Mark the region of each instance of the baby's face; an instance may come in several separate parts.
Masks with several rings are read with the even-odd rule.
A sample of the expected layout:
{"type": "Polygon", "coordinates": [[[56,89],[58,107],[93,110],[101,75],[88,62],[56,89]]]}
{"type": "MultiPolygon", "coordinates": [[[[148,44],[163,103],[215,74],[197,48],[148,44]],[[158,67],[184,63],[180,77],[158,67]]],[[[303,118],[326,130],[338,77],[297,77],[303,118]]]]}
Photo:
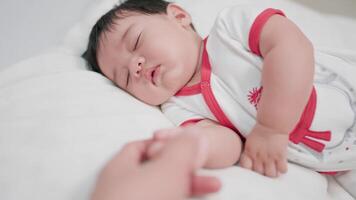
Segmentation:
{"type": "Polygon", "coordinates": [[[194,32],[190,26],[191,22],[190,17],[186,12],[177,6],[170,4],[167,9],[167,14],[146,15],[137,13],[131,13],[122,19],[117,20],[112,30],[107,32],[100,37],[101,41],[99,45],[97,57],[99,66],[104,74],[121,88],[142,101],[152,105],[160,105],[172,96],[188,82],[192,76],[198,63],[199,53],[199,43],[200,37],[194,32]]]}

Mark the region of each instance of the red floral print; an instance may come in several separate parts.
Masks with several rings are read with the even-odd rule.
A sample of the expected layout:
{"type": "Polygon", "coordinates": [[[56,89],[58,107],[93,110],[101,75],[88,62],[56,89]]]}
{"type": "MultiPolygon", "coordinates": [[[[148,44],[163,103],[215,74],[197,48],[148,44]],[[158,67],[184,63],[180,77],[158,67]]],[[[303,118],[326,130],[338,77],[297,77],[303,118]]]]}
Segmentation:
{"type": "Polygon", "coordinates": [[[253,89],[249,91],[248,98],[249,102],[253,105],[254,105],[257,110],[257,106],[260,100],[263,87],[258,88],[256,87],[254,88],[253,89]]]}

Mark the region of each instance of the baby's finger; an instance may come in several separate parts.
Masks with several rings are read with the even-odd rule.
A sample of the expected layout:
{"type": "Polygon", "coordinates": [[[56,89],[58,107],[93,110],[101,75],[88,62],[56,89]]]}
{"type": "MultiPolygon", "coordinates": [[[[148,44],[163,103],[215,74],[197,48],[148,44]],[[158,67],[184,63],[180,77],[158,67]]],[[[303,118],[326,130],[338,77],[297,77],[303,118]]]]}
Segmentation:
{"type": "Polygon", "coordinates": [[[253,162],[253,171],[254,171],[262,175],[264,175],[264,164],[262,159],[256,158],[258,159],[254,159],[253,162]]]}
{"type": "Polygon", "coordinates": [[[271,161],[267,161],[264,167],[265,169],[265,175],[269,177],[273,178],[277,177],[277,169],[276,162],[273,160],[269,160],[271,161]]]}
{"type": "Polygon", "coordinates": [[[157,158],[155,156],[155,163],[161,165],[163,164],[165,167],[170,168],[175,170],[180,168],[184,169],[195,170],[201,167],[204,162],[205,164],[208,147],[208,142],[206,138],[202,137],[198,137],[198,135],[186,134],[182,134],[172,139],[167,141],[164,145],[157,158]]]}
{"type": "Polygon", "coordinates": [[[283,174],[287,172],[288,169],[287,164],[287,160],[285,159],[280,159],[282,160],[277,160],[277,168],[278,172],[283,174]]]}
{"type": "Polygon", "coordinates": [[[162,143],[164,142],[161,142],[157,141],[153,143],[148,147],[147,152],[147,157],[150,159],[158,155],[159,153],[162,149],[164,144],[162,143]]]}
{"type": "Polygon", "coordinates": [[[153,136],[154,140],[163,140],[171,138],[177,135],[178,135],[181,130],[180,128],[173,128],[171,129],[162,129],[155,132],[153,136]]]}
{"type": "Polygon", "coordinates": [[[244,152],[241,156],[239,164],[241,167],[252,170],[253,162],[251,158],[247,155],[244,152]]]}

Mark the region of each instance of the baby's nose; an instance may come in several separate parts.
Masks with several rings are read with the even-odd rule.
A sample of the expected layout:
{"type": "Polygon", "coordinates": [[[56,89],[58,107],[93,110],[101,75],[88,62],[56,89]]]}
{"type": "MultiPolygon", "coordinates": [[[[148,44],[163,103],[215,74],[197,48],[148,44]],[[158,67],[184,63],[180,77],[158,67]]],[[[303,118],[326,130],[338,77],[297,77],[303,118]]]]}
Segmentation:
{"type": "Polygon", "coordinates": [[[145,58],[139,57],[133,62],[132,61],[132,66],[131,68],[132,72],[135,77],[139,77],[143,72],[143,64],[145,60],[143,59],[145,58]]]}
{"type": "Polygon", "coordinates": [[[142,63],[139,63],[137,64],[136,65],[134,68],[134,72],[133,70],[135,76],[139,76],[142,72],[142,63]]]}

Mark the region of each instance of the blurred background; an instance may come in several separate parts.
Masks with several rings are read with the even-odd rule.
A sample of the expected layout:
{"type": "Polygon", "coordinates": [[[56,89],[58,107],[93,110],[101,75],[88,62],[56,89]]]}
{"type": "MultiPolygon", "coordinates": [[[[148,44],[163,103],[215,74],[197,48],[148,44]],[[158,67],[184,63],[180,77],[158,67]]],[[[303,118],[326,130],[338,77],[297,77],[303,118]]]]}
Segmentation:
{"type": "Polygon", "coordinates": [[[0,71],[8,66],[26,58],[43,53],[47,50],[60,42],[71,27],[80,19],[87,8],[93,0],[0,0],[0,71]]]}
{"type": "MultiPolygon", "coordinates": [[[[100,0],[0,0],[0,71],[5,68],[19,61],[42,53],[61,42],[68,30],[80,20],[92,3],[100,0]]],[[[311,1],[307,0],[277,0],[280,1],[291,1],[308,7],[313,10],[326,14],[340,16],[339,25],[343,27],[343,19],[356,19],[356,0],[315,0],[311,1]]],[[[201,7],[201,1],[187,0],[170,0],[174,2],[184,2],[201,7]]],[[[345,33],[346,37],[356,42],[356,34],[352,33],[345,33]]],[[[267,0],[246,0],[246,2],[252,1],[261,3],[267,0]]],[[[328,34],[331,39],[335,35],[331,32],[322,34],[328,34]]],[[[224,0],[224,2],[234,2],[237,0],[224,0]]],[[[350,48],[356,46],[356,44],[350,44],[350,48]]],[[[329,42],[338,43],[338,40],[329,42]]],[[[245,1],[240,0],[236,2],[245,1]]]]}

